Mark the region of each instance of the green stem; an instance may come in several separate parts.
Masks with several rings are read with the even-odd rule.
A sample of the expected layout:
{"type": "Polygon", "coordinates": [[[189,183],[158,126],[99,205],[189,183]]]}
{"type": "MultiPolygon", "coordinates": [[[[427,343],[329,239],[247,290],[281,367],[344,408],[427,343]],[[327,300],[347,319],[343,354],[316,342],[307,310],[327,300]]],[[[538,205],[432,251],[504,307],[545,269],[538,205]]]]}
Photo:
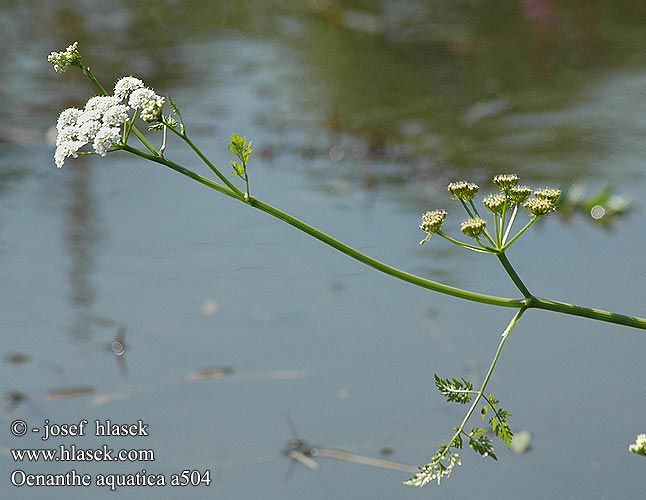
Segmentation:
{"type": "Polygon", "coordinates": [[[639,317],[621,314],[605,310],[580,306],[568,303],[537,297],[533,297],[527,300],[527,307],[552,311],[575,316],[583,317],[595,320],[646,330],[646,318],[639,317]]]}
{"type": "Polygon", "coordinates": [[[237,194],[242,198],[244,195],[241,190],[237,188],[234,184],[229,181],[226,177],[194,144],[185,133],[182,133],[173,127],[167,127],[185,142],[195,153],[213,172],[229,189],[237,194]]]}
{"type": "Polygon", "coordinates": [[[420,287],[448,295],[476,302],[499,306],[527,309],[532,308],[542,309],[646,330],[646,318],[625,315],[603,310],[573,305],[568,303],[545,299],[529,295],[522,299],[516,299],[496,296],[469,291],[430,280],[407,272],[386,264],[371,257],[292,216],[251,196],[245,199],[244,194],[217,183],[165,158],[136,149],[126,145],[122,149],[141,157],[163,165],[208,187],[237,200],[244,202],[289,224],[356,260],[387,274],[420,287]]]}
{"type": "Polygon", "coordinates": [[[524,307],[524,300],[501,297],[469,291],[433,281],[407,272],[384,263],[367,255],[298,219],[274,207],[251,196],[248,201],[250,205],[263,211],[291,225],[330,246],[359,261],[384,273],[415,285],[441,293],[472,301],[506,307],[524,307]]]}
{"type": "Polygon", "coordinates": [[[440,230],[438,230],[436,234],[437,234],[445,239],[450,242],[466,249],[472,250],[477,252],[486,253],[495,253],[495,250],[483,245],[479,246],[472,245],[458,240],[453,238],[440,230]]]}
{"type": "Polygon", "coordinates": [[[454,441],[463,431],[463,430],[471,416],[477,407],[479,402],[483,395],[501,352],[504,345],[510,333],[524,312],[527,307],[520,307],[503,332],[503,333],[500,341],[489,368],[481,384],[480,388],[477,392],[475,397],[472,402],[460,425],[456,429],[455,433],[449,443],[449,445],[452,445],[454,441]]]}
{"type": "Polygon", "coordinates": [[[501,248],[502,251],[506,250],[506,249],[514,243],[532,224],[537,221],[539,217],[535,216],[533,216],[524,227],[520,229],[518,233],[501,248]]]}
{"type": "Polygon", "coordinates": [[[507,239],[511,229],[514,223],[518,210],[518,204],[515,204],[514,207],[512,214],[508,223],[503,237],[501,241],[501,247],[504,245],[507,239]]]}
{"type": "Polygon", "coordinates": [[[140,157],[166,166],[208,187],[240,201],[244,201],[250,205],[271,215],[293,226],[349,256],[384,273],[421,287],[467,300],[505,307],[523,307],[524,300],[501,297],[469,291],[430,280],[404,271],[379,261],[363,253],[304,222],[276,208],[253,197],[249,197],[245,200],[244,194],[232,190],[198,174],[166,158],[152,155],[127,145],[120,148],[140,157]]]}
{"type": "MultiPolygon", "coordinates": [[[[460,200],[463,206],[471,218],[475,218],[484,219],[480,215],[475,204],[474,204],[473,200],[469,200],[469,204],[473,210],[473,213],[468,209],[466,203],[462,200],[460,200]]],[[[494,241],[485,226],[484,232],[483,233],[493,248],[496,249],[499,247],[494,241]]],[[[484,248],[489,248],[480,242],[478,243],[484,248]]]]}
{"type": "Polygon", "coordinates": [[[232,198],[242,201],[243,199],[243,195],[232,191],[227,187],[217,183],[190,170],[166,158],[147,153],[127,145],[121,147],[122,150],[129,152],[143,158],[163,165],[204,185],[208,187],[224,194],[232,198]]]}
{"type": "Polygon", "coordinates": [[[527,288],[513,267],[503,251],[498,253],[497,252],[497,256],[506,271],[514,283],[521,292],[523,296],[531,299],[532,295],[527,288]]]}

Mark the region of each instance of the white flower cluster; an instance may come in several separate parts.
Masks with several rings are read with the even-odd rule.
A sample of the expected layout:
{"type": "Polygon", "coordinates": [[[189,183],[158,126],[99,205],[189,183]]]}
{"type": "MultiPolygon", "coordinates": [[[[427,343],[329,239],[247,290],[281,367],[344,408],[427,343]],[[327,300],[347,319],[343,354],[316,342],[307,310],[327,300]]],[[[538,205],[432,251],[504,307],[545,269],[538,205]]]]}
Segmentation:
{"type": "Polygon", "coordinates": [[[646,456],[646,434],[639,434],[636,439],[635,443],[632,444],[628,447],[630,452],[646,456]]]}
{"type": "Polygon", "coordinates": [[[65,72],[70,65],[81,65],[81,56],[78,50],[78,42],[75,42],[68,46],[65,51],[59,52],[52,52],[48,57],[48,61],[52,63],[55,71],[61,73],[65,72]]]}
{"type": "Polygon", "coordinates": [[[116,83],[113,96],[97,96],[90,98],[83,109],[73,108],[68,108],[61,113],[57,122],[57,129],[56,150],[54,156],[57,167],[61,168],[66,158],[70,156],[77,157],[80,149],[87,144],[92,144],[95,153],[104,157],[112,146],[119,144],[122,138],[122,126],[129,118],[130,110],[140,110],[140,115],[144,121],[150,122],[159,121],[164,102],[164,98],[156,94],[152,89],[146,88],[141,80],[130,76],[122,78],[116,83]]]}

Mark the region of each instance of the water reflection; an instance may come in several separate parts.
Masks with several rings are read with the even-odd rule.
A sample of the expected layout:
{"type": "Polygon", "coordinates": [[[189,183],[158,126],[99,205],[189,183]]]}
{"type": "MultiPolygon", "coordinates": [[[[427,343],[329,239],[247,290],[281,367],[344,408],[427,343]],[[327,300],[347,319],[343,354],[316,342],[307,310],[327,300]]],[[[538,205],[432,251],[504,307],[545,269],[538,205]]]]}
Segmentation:
{"type": "Polygon", "coordinates": [[[70,327],[70,333],[77,338],[87,340],[91,335],[94,325],[94,309],[96,298],[96,293],[92,280],[92,272],[95,266],[95,259],[99,241],[99,231],[97,227],[99,220],[92,180],[92,171],[89,163],[82,160],[70,165],[66,177],[69,191],[68,200],[65,212],[65,246],[70,259],[68,272],[69,282],[69,296],[72,307],[75,312],[75,319],[70,327]]]}

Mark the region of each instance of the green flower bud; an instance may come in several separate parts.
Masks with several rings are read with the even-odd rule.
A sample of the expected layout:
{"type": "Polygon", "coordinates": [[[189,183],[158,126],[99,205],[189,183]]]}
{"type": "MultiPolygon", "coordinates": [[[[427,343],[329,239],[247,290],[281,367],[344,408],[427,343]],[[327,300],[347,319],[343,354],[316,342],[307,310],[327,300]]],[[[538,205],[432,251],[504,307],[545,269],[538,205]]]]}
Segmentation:
{"type": "Polygon", "coordinates": [[[507,199],[504,193],[500,192],[502,193],[491,194],[484,198],[483,201],[484,206],[493,213],[502,214],[503,210],[504,210],[507,199]]]}
{"type": "Polygon", "coordinates": [[[486,221],[480,218],[470,218],[462,222],[460,229],[464,235],[475,238],[481,235],[484,231],[486,227],[486,221]]]}
{"type": "Polygon", "coordinates": [[[516,174],[502,174],[496,175],[493,179],[493,183],[502,190],[506,192],[510,190],[510,189],[518,184],[519,178],[516,174]]]}
{"type": "Polygon", "coordinates": [[[561,190],[557,189],[549,188],[543,188],[545,189],[536,190],[534,193],[535,197],[546,200],[552,203],[555,203],[561,195],[561,190]]]}
{"type": "Polygon", "coordinates": [[[479,190],[479,186],[477,184],[465,181],[451,182],[447,187],[447,191],[451,194],[452,197],[458,200],[469,201],[473,199],[479,190]]]}
{"type": "Polygon", "coordinates": [[[518,185],[510,188],[507,194],[511,200],[515,203],[521,203],[525,201],[529,197],[531,193],[531,188],[527,186],[518,186],[518,185]]]}
{"type": "Polygon", "coordinates": [[[434,210],[424,213],[422,216],[422,222],[419,227],[430,235],[438,232],[447,215],[447,212],[443,210],[434,210]]]}
{"type": "Polygon", "coordinates": [[[537,197],[533,197],[528,199],[524,202],[523,207],[529,211],[532,215],[537,216],[542,216],[555,210],[554,204],[550,201],[546,199],[537,197]]]}
{"type": "Polygon", "coordinates": [[[59,52],[52,52],[48,57],[48,62],[52,63],[53,67],[56,72],[62,73],[66,71],[68,67],[73,65],[75,66],[82,67],[80,52],[78,50],[78,42],[75,42],[68,46],[65,51],[59,52]]]}

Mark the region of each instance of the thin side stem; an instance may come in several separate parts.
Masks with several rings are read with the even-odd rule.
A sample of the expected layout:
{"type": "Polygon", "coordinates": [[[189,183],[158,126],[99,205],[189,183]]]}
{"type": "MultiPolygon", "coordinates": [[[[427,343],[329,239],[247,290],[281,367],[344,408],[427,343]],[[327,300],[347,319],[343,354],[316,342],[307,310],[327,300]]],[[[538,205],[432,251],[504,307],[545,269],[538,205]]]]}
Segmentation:
{"type": "Polygon", "coordinates": [[[521,228],[517,234],[513,236],[511,240],[505,244],[504,245],[501,249],[503,251],[505,250],[515,242],[529,227],[537,221],[539,217],[535,216],[533,216],[527,224],[522,228],[521,228]]]}
{"type": "Polygon", "coordinates": [[[214,164],[202,153],[200,149],[196,147],[186,134],[179,131],[172,127],[167,127],[184,141],[195,153],[213,172],[230,190],[237,193],[242,197],[244,196],[241,190],[228,180],[214,164]]]}
{"type": "Polygon", "coordinates": [[[501,242],[501,247],[504,245],[508,237],[515,220],[518,210],[518,204],[515,204],[513,209],[512,214],[507,225],[504,235],[501,242]]]}
{"type": "Polygon", "coordinates": [[[461,423],[456,429],[455,433],[449,442],[449,445],[452,445],[454,441],[463,431],[468,421],[477,407],[483,395],[501,352],[504,345],[510,333],[526,309],[525,307],[521,307],[516,313],[504,330],[500,341],[489,368],[483,380],[479,389],[461,423]]]}

